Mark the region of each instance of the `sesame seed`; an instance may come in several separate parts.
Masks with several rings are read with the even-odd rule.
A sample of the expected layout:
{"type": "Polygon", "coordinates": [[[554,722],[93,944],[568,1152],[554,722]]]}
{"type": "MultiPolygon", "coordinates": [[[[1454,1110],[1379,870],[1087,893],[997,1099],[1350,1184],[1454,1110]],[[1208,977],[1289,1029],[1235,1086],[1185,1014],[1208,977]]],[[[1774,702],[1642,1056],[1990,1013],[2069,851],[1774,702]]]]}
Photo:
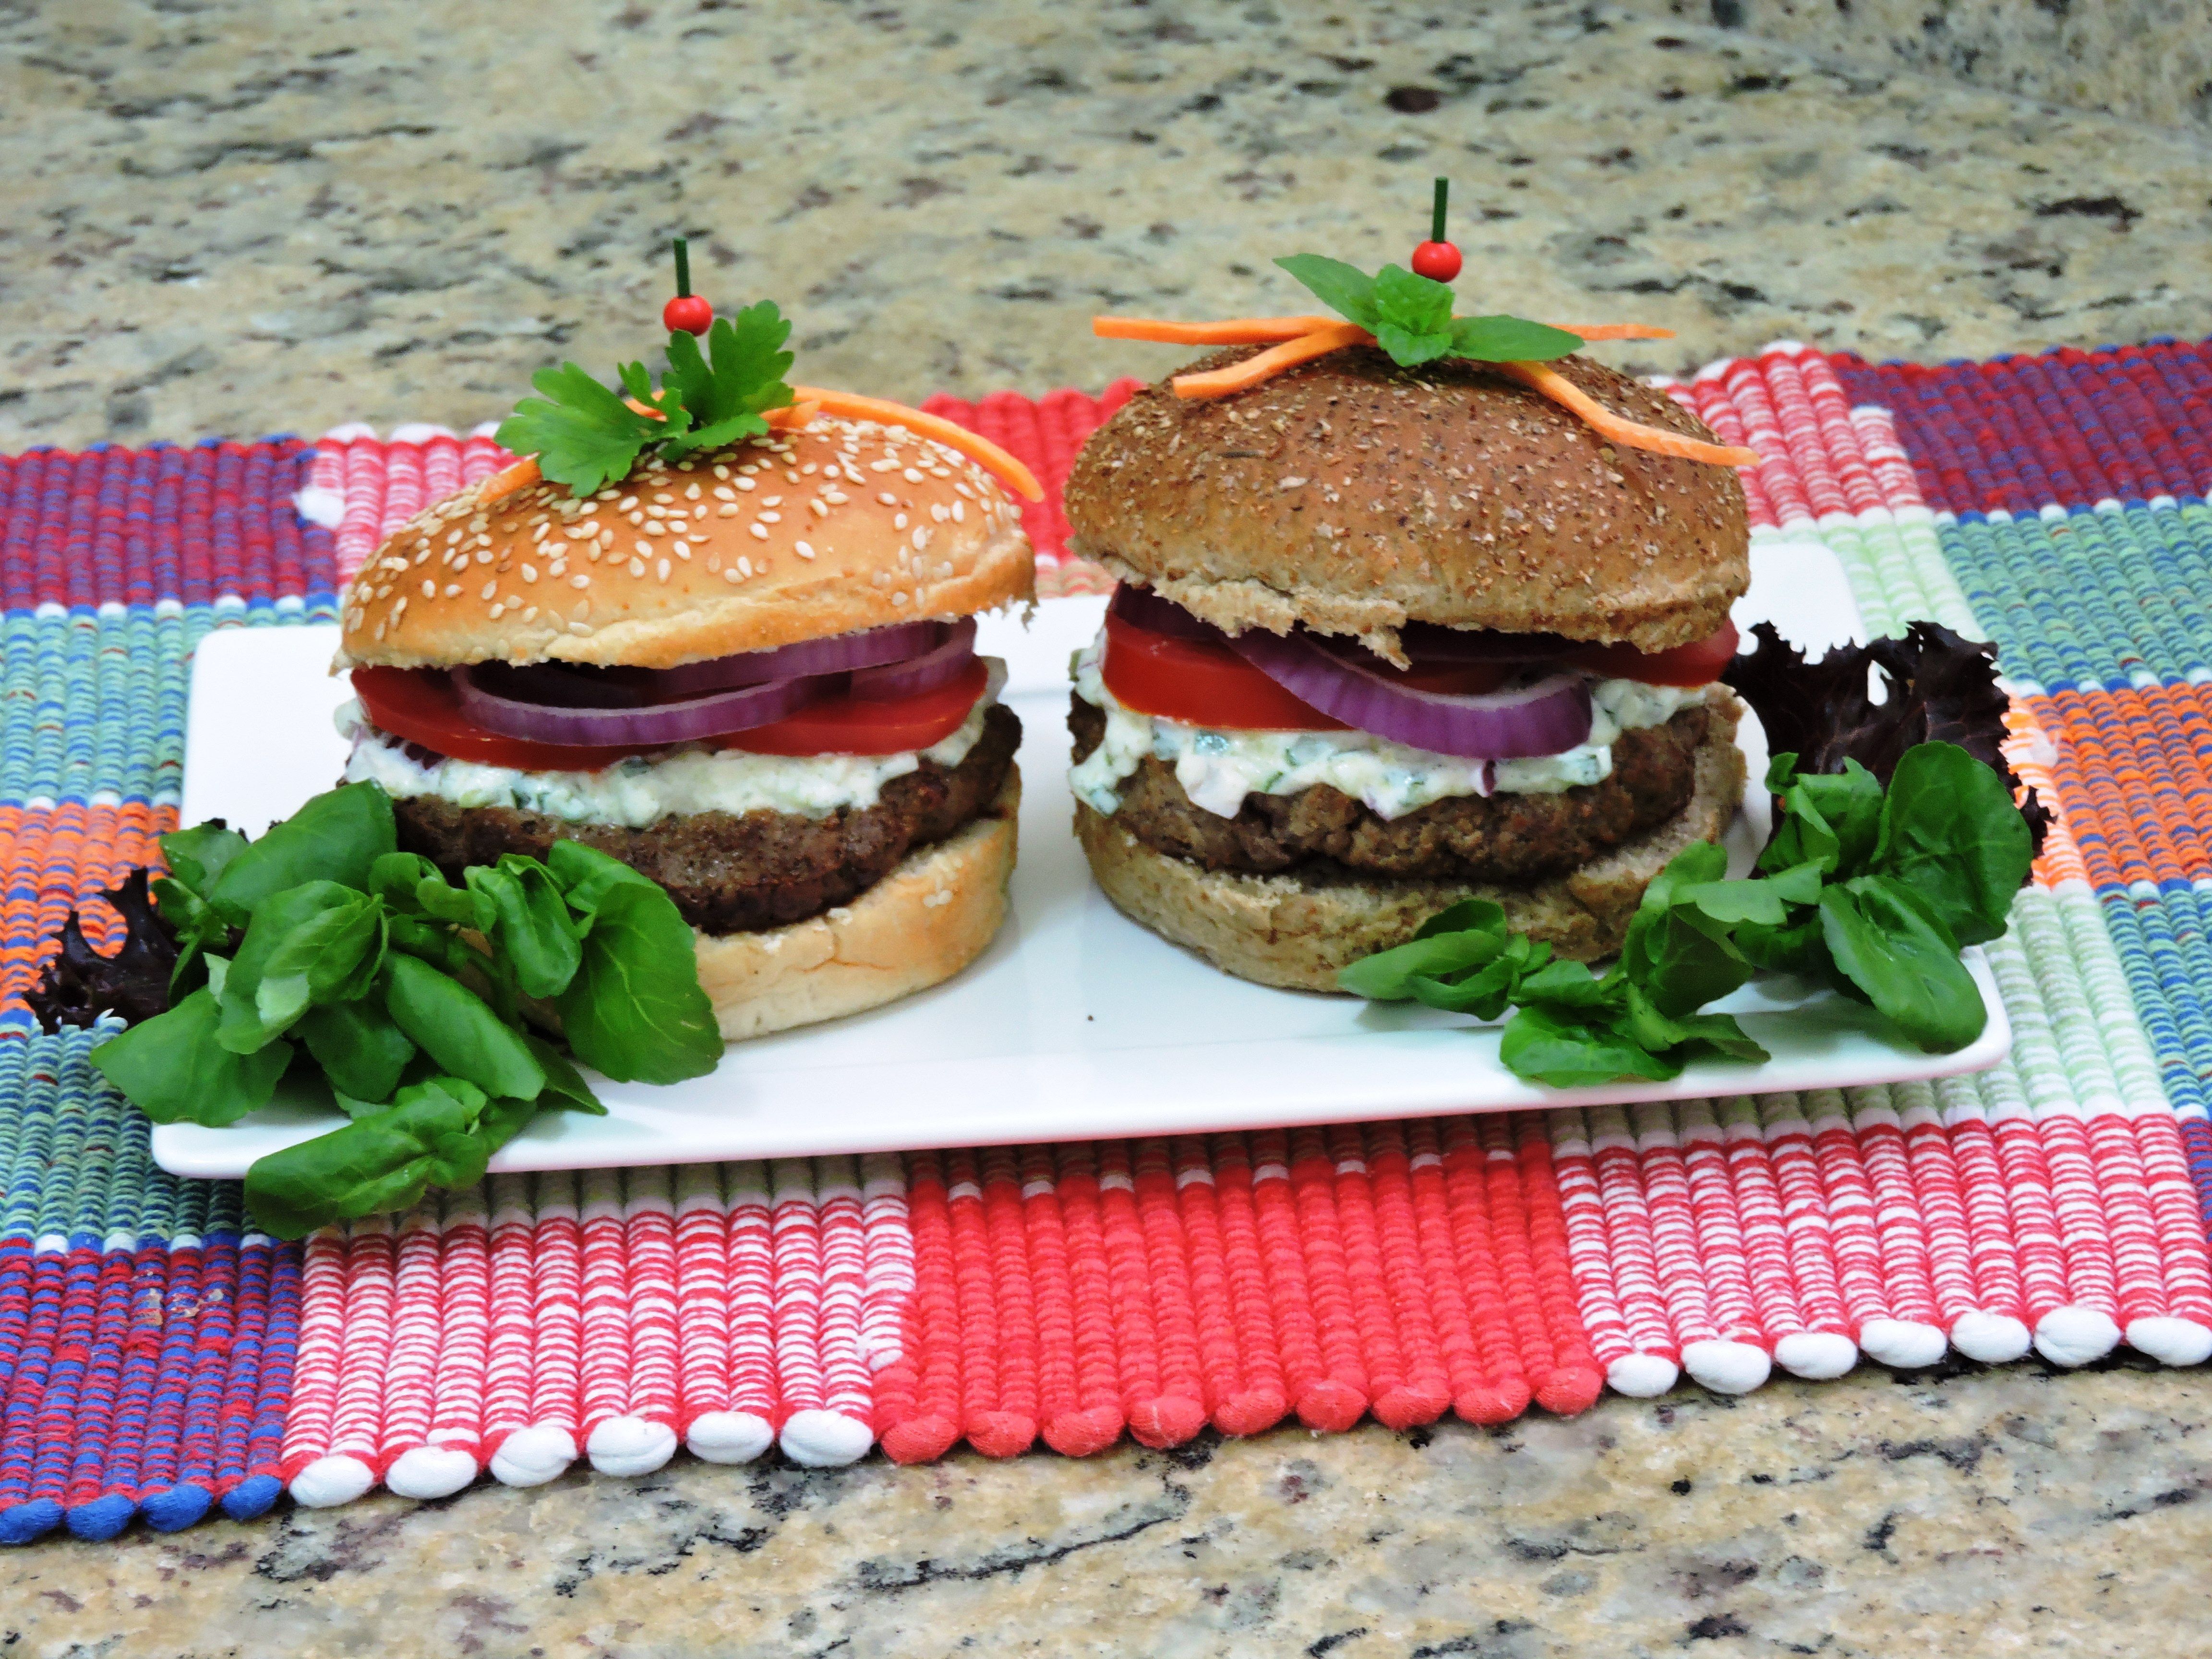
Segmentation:
{"type": "Polygon", "coordinates": [[[448,546],[459,544],[463,538],[464,532],[459,529],[455,529],[449,532],[447,540],[448,546]]]}
{"type": "Polygon", "coordinates": [[[895,607],[903,607],[908,601],[908,596],[905,592],[900,591],[893,592],[892,600],[895,607]]]}
{"type": "Polygon", "coordinates": [[[947,522],[950,517],[949,510],[942,502],[931,504],[931,515],[933,520],[939,523],[947,522]]]}
{"type": "Polygon", "coordinates": [[[754,479],[748,476],[742,476],[734,481],[737,489],[741,491],[750,492],[757,488],[754,479]]]}
{"type": "Polygon", "coordinates": [[[780,513],[770,510],[763,510],[758,514],[759,520],[765,523],[779,523],[782,520],[780,513]]]}
{"type": "Polygon", "coordinates": [[[434,597],[438,587],[434,580],[425,580],[422,585],[422,596],[426,599],[434,597]]]}
{"type": "Polygon", "coordinates": [[[665,523],[658,520],[647,521],[642,527],[647,535],[660,536],[667,533],[667,526],[665,523]]]}
{"type": "Polygon", "coordinates": [[[757,522],[748,526],[749,532],[757,539],[764,541],[768,538],[768,532],[765,527],[757,522]]]}
{"type": "Polygon", "coordinates": [[[486,582],[480,592],[480,599],[490,601],[495,596],[497,586],[496,580],[486,582]]]}
{"type": "Polygon", "coordinates": [[[657,567],[657,574],[659,580],[665,583],[668,580],[672,567],[670,560],[665,557],[659,561],[657,567]]]}
{"type": "Polygon", "coordinates": [[[851,499],[842,492],[836,489],[824,490],[822,499],[832,505],[844,505],[851,499]]]}
{"type": "Polygon", "coordinates": [[[918,551],[927,547],[931,533],[927,526],[917,526],[913,532],[913,545],[918,551]]]}
{"type": "Polygon", "coordinates": [[[641,511],[633,511],[627,515],[629,523],[635,526],[641,526],[646,520],[646,514],[641,511]]]}
{"type": "Polygon", "coordinates": [[[644,574],[646,568],[645,562],[642,558],[634,557],[629,562],[628,569],[632,577],[641,577],[644,574]]]}
{"type": "Polygon", "coordinates": [[[884,459],[870,463],[870,471],[880,473],[896,470],[897,463],[893,460],[884,459]]]}
{"type": "Polygon", "coordinates": [[[716,465],[713,469],[714,476],[719,479],[726,479],[730,476],[728,467],[725,465],[716,465]]]}
{"type": "Polygon", "coordinates": [[[742,575],[749,577],[753,574],[753,567],[749,558],[742,556],[737,561],[737,567],[742,575]]]}
{"type": "MultiPolygon", "coordinates": [[[[563,558],[555,558],[549,566],[549,574],[556,579],[565,574],[567,568],[567,561],[563,558]]],[[[530,568],[526,566],[526,572],[530,568]]]]}
{"type": "Polygon", "coordinates": [[[964,503],[957,501],[951,506],[950,515],[953,522],[964,522],[964,503]]]}
{"type": "Polygon", "coordinates": [[[537,526],[532,538],[533,544],[542,543],[546,538],[550,529],[550,523],[541,521],[537,526]]]}
{"type": "Polygon", "coordinates": [[[784,499],[781,495],[763,495],[760,504],[767,507],[773,507],[780,506],[784,499]]]}
{"type": "Polygon", "coordinates": [[[720,573],[726,581],[733,584],[743,579],[737,567],[732,566],[723,569],[720,573]]]}
{"type": "Polygon", "coordinates": [[[654,547],[649,541],[639,540],[635,544],[635,550],[640,555],[649,557],[654,553],[654,547]]]}
{"type": "Polygon", "coordinates": [[[396,623],[404,614],[410,602],[408,596],[402,595],[394,604],[392,610],[392,620],[396,623]]]}
{"type": "Polygon", "coordinates": [[[582,622],[573,622],[568,624],[568,630],[571,634],[580,636],[587,636],[593,631],[589,624],[582,622]]]}
{"type": "Polygon", "coordinates": [[[829,507],[818,498],[809,500],[808,507],[818,517],[824,518],[828,516],[829,507]]]}
{"type": "Polygon", "coordinates": [[[805,540],[799,540],[794,543],[795,550],[801,557],[811,560],[816,556],[814,548],[805,540]]]}
{"type": "Polygon", "coordinates": [[[713,492],[717,498],[726,501],[735,500],[734,493],[727,485],[718,485],[713,492]]]}
{"type": "Polygon", "coordinates": [[[490,618],[496,620],[503,615],[503,607],[497,604],[493,604],[489,608],[488,614],[490,618]]]}
{"type": "Polygon", "coordinates": [[[572,587],[579,590],[586,588],[590,585],[590,576],[586,574],[580,573],[570,579],[572,587]]]}
{"type": "Polygon", "coordinates": [[[657,502],[666,502],[675,500],[674,495],[665,490],[653,493],[653,499],[657,502]]]}
{"type": "Polygon", "coordinates": [[[931,476],[939,478],[950,478],[952,475],[951,470],[940,465],[933,466],[928,469],[931,476]]]}
{"type": "Polygon", "coordinates": [[[489,564],[494,557],[493,550],[487,547],[477,550],[475,556],[478,564],[489,564]]]}
{"type": "Polygon", "coordinates": [[[739,510],[734,503],[722,505],[718,508],[716,516],[726,518],[738,516],[739,510]]]}
{"type": "Polygon", "coordinates": [[[818,464],[810,462],[799,469],[802,475],[811,475],[817,472],[818,469],[818,464]]]}
{"type": "Polygon", "coordinates": [[[974,499],[974,493],[965,483],[956,482],[955,486],[956,492],[963,497],[969,499],[974,499]]]}
{"type": "Polygon", "coordinates": [[[908,515],[902,511],[895,514],[893,521],[894,530],[903,532],[908,527],[909,521],[908,515]]]}
{"type": "Polygon", "coordinates": [[[526,608],[523,613],[523,620],[526,623],[534,621],[538,614],[538,607],[533,605],[526,608]]]}
{"type": "MultiPolygon", "coordinates": [[[[796,483],[799,482],[800,475],[797,471],[787,468],[785,471],[785,476],[788,483],[796,483]]],[[[785,453],[789,454],[789,451],[786,449],[785,453]]]]}
{"type": "Polygon", "coordinates": [[[537,571],[534,566],[526,562],[520,568],[521,579],[526,583],[534,583],[537,579],[537,571]]]}
{"type": "Polygon", "coordinates": [[[687,561],[690,558],[692,550],[690,544],[680,539],[672,543],[672,550],[677,557],[687,561]]]}
{"type": "Polygon", "coordinates": [[[587,599],[578,602],[573,608],[570,613],[573,618],[582,619],[591,613],[591,602],[587,599]]]}
{"type": "Polygon", "coordinates": [[[919,483],[922,481],[923,475],[919,469],[909,466],[904,470],[902,475],[908,483],[919,483]]]}
{"type": "Polygon", "coordinates": [[[634,495],[624,497],[617,504],[617,510],[627,513],[638,505],[638,498],[634,495]]]}
{"type": "Polygon", "coordinates": [[[708,508],[703,502],[693,509],[691,516],[696,520],[704,520],[708,515],[708,508]]]}

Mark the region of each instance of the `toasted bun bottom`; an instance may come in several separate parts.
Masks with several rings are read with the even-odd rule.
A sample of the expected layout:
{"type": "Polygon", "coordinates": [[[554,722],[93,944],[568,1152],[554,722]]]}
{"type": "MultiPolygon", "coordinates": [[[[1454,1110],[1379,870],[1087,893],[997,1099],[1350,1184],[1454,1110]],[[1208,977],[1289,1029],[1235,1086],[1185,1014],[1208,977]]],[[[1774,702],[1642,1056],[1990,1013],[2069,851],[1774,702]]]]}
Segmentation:
{"type": "Polygon", "coordinates": [[[760,1036],[882,1006],[950,978],[983,952],[1004,921],[1015,860],[1020,781],[1018,769],[1010,768],[1005,785],[988,811],[945,841],[916,850],[850,904],[770,932],[696,937],[699,976],[715,1008],[721,1034],[727,1041],[760,1036]]]}
{"type": "Polygon", "coordinates": [[[1241,977],[1278,988],[1335,992],[1337,970],[1369,954],[1405,943],[1425,919],[1464,897],[1490,898],[1503,906],[1510,926],[1548,943],[1562,956],[1589,962],[1615,954],[1650,879],[1692,840],[1719,841],[1741,801],[1747,768],[1732,735],[1742,707],[1726,692],[1716,692],[1705,742],[1697,755],[1693,798],[1681,812],[1594,863],[1528,888],[1416,879],[1310,878],[1218,871],[1153,849],[1083,803],[1076,805],[1076,830],[1100,886],[1119,909],[1146,927],[1241,977]]]}

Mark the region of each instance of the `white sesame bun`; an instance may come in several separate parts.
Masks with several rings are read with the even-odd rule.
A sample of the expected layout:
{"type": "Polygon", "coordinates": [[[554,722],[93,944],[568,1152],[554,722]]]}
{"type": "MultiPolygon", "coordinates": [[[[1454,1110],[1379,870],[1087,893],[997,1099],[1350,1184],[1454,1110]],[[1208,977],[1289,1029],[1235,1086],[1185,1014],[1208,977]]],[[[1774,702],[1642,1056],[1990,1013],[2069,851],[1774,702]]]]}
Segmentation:
{"type": "Polygon", "coordinates": [[[621,483],[579,501],[564,487],[541,481],[485,505],[480,483],[434,505],[393,533],[357,574],[343,598],[338,670],[361,665],[415,667],[552,660],[661,668],[926,617],[952,618],[1034,598],[1035,562],[1014,501],[988,471],[903,427],[820,416],[801,431],[777,432],[672,464],[649,456],[621,483]]]}
{"type": "Polygon", "coordinates": [[[729,1041],[759,1036],[880,1006],[949,979],[981,954],[1004,921],[1015,859],[1020,787],[1019,769],[1012,768],[992,807],[949,839],[915,851],[851,903],[772,931],[696,938],[700,981],[714,1005],[721,1035],[729,1041]]]}

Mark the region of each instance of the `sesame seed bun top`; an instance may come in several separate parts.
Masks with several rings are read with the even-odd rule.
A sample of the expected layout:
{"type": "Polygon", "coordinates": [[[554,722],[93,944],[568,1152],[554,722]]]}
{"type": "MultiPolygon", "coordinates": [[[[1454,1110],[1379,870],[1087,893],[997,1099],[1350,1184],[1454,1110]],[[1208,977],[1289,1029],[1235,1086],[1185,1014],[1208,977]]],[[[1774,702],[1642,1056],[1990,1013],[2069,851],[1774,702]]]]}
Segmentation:
{"type": "Polygon", "coordinates": [[[478,483],[428,508],[393,533],[357,573],[343,599],[338,668],[554,660],[660,668],[925,617],[952,618],[1034,597],[1035,562],[1015,502],[982,467],[906,428],[820,416],[801,431],[776,432],[674,463],[647,456],[620,483],[578,500],[565,487],[542,481],[486,504],[478,483]]]}
{"type": "MultiPolygon", "coordinates": [[[[1301,623],[1398,659],[1397,628],[1410,620],[1668,649],[1709,635],[1748,585],[1748,533],[1742,487],[1735,470],[1615,446],[1549,399],[1468,362],[1440,361],[1404,370],[1374,347],[1337,350],[1243,392],[1210,400],[1181,400],[1165,380],[1137,393],[1085,447],[1065,491],[1072,549],[1233,633],[1258,626],[1279,634],[1301,623]]],[[[1637,421],[1710,440],[1705,426],[1669,397],[1579,356],[1551,365],[1601,402],[1637,421]]],[[[1251,354],[1238,348],[1205,357],[1190,368],[1219,368],[1251,354]]]]}

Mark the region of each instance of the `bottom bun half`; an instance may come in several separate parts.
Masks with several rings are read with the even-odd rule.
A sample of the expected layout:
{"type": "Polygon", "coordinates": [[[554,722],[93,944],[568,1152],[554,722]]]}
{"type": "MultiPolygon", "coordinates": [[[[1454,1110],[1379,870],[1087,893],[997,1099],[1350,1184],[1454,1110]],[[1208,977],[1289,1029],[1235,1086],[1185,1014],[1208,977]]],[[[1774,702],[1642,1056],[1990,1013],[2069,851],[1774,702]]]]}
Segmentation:
{"type": "Polygon", "coordinates": [[[796,923],[765,932],[696,936],[698,970],[726,1040],[743,1039],[808,1024],[885,1005],[950,978],[981,954],[1003,923],[1016,857],[1020,777],[1012,767],[991,807],[947,840],[915,850],[851,903],[796,923]]]}
{"type": "Polygon", "coordinates": [[[1342,875],[1322,878],[1216,871],[1152,848],[1085,804],[1076,806],[1076,830],[1099,885],[1117,908],[1137,921],[1237,976],[1277,988],[1336,992],[1336,972],[1365,956],[1406,942],[1428,917],[1465,897],[1491,898],[1504,908],[1509,926],[1550,944],[1563,957],[1591,962],[1616,953],[1647,884],[1692,840],[1719,841],[1741,802],[1747,767],[1733,736],[1742,706],[1724,691],[1714,692],[1706,740],[1697,753],[1693,797],[1682,811],[1595,862],[1530,887],[1342,875]]]}

